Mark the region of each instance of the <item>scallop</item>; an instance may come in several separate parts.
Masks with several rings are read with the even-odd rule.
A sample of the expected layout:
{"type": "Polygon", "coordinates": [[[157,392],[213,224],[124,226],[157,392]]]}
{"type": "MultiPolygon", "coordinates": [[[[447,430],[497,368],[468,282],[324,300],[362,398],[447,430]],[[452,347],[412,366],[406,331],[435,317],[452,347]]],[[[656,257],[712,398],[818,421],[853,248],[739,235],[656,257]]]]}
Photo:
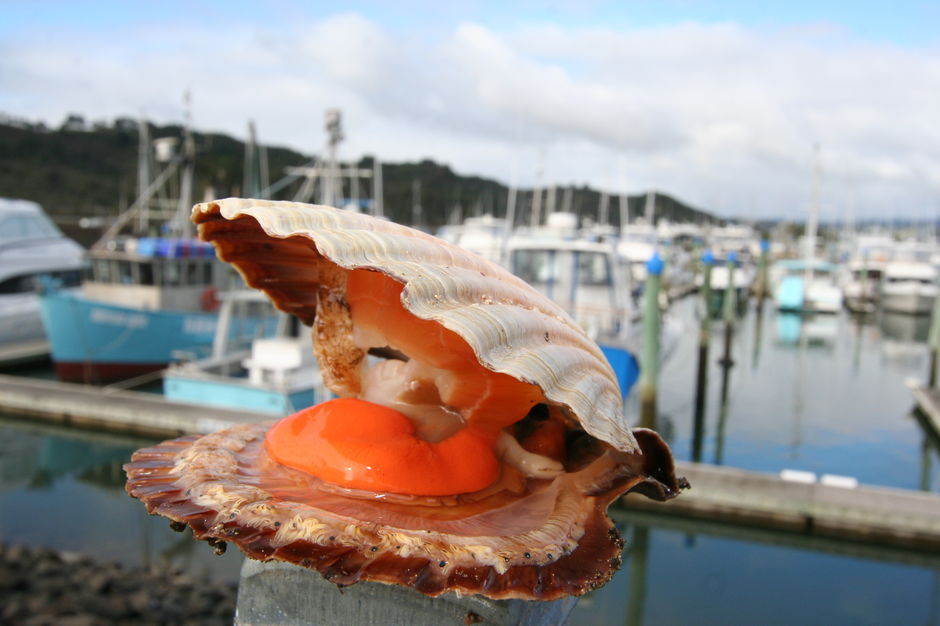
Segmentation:
{"type": "Polygon", "coordinates": [[[662,501],[675,496],[686,483],[675,476],[669,447],[652,431],[627,427],[615,375],[598,347],[564,311],[506,270],[422,232],[353,212],[297,203],[228,199],[196,205],[192,213],[202,238],[213,243],[220,258],[234,265],[249,286],[263,290],[278,307],[312,326],[312,343],[323,377],[337,399],[301,411],[278,422],[245,425],[201,437],[185,437],[137,452],[127,466],[129,493],[145,502],[149,511],[189,525],[198,539],[234,542],[252,558],[282,560],[313,568],[340,585],[366,580],[410,586],[430,596],[450,591],[484,594],[494,598],[554,599],[583,593],[607,581],[618,566],[622,543],[605,512],[610,502],[631,489],[662,501]]]}

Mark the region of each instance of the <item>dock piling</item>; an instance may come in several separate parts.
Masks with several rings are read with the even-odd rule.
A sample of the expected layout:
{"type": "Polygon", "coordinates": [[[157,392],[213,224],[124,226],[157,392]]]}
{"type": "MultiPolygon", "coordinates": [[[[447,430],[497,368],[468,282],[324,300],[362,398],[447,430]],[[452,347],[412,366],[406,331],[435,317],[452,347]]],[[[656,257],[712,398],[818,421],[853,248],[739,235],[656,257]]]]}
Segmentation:
{"type": "Polygon", "coordinates": [[[701,264],[703,273],[702,294],[703,307],[700,319],[698,356],[693,424],[692,459],[697,462],[701,461],[702,445],[704,430],[705,401],[707,393],[708,365],[711,320],[709,310],[711,298],[711,275],[714,258],[709,249],[701,257],[701,264]]]}
{"type": "Polygon", "coordinates": [[[766,237],[762,237],[760,243],[760,253],[758,269],[758,281],[757,296],[758,302],[762,303],[767,296],[769,279],[768,280],[769,252],[769,241],[766,237]]]}
{"type": "Polygon", "coordinates": [[[658,252],[654,252],[647,264],[647,275],[644,294],[644,312],[643,323],[644,333],[642,367],[640,383],[640,426],[655,429],[656,423],[657,385],[659,362],[660,322],[660,311],[659,296],[664,263],[658,252]]]}
{"type": "Polygon", "coordinates": [[[930,355],[930,360],[927,384],[928,388],[933,388],[937,386],[938,360],[938,353],[940,353],[940,297],[935,298],[934,305],[931,316],[930,328],[928,338],[928,343],[930,355]]]}
{"type": "Polygon", "coordinates": [[[728,282],[725,292],[723,302],[723,318],[725,327],[724,344],[724,351],[721,362],[723,366],[730,367],[734,364],[732,356],[731,345],[733,336],[735,316],[737,307],[736,296],[736,291],[734,287],[734,274],[737,255],[733,251],[728,254],[727,262],[728,274],[728,282]]]}

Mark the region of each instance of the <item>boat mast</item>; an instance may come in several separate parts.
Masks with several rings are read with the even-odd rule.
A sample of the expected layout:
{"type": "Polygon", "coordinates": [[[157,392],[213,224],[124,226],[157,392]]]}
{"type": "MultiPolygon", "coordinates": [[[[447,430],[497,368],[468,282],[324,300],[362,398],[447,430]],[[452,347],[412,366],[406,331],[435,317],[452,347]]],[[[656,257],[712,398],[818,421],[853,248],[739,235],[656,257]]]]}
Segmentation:
{"type": "Polygon", "coordinates": [[[191,129],[191,93],[188,89],[184,95],[184,134],[182,150],[183,160],[177,213],[175,226],[182,238],[190,238],[194,236],[193,226],[190,216],[193,204],[192,197],[194,172],[195,147],[191,129]]]}
{"type": "MultiPolygon", "coordinates": [[[[144,198],[145,194],[151,183],[151,143],[148,123],[142,116],[138,123],[138,157],[137,180],[137,199],[144,198]]],[[[146,227],[149,220],[149,199],[138,210],[138,232],[145,232],[146,227]]]]}
{"type": "Polygon", "coordinates": [[[656,192],[654,191],[647,192],[644,211],[646,220],[649,225],[653,225],[655,218],[655,204],[656,192]]]}
{"type": "Polygon", "coordinates": [[[536,175],[536,184],[533,193],[533,199],[531,208],[530,225],[532,229],[537,228],[541,222],[542,202],[542,186],[544,171],[544,159],[545,153],[543,148],[539,153],[538,165],[536,175]]]}
{"type": "Polygon", "coordinates": [[[323,179],[321,204],[328,206],[335,206],[337,195],[337,180],[340,175],[337,169],[336,155],[338,145],[344,138],[341,121],[341,113],[339,109],[332,108],[325,111],[325,128],[328,134],[327,151],[327,174],[323,179]]]}
{"type": "Polygon", "coordinates": [[[820,162],[820,147],[817,142],[814,146],[814,156],[813,179],[811,193],[810,207],[805,240],[806,249],[804,255],[806,262],[804,281],[804,298],[813,278],[813,265],[815,254],[818,221],[819,203],[819,190],[821,173],[820,162]]]}

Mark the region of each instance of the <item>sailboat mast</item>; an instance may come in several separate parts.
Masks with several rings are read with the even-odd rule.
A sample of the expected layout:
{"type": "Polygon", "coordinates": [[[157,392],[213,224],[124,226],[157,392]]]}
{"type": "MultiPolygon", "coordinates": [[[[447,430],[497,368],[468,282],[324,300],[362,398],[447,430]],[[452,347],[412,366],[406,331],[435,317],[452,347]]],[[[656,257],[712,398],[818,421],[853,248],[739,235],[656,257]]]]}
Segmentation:
{"type": "MultiPolygon", "coordinates": [[[[151,144],[148,123],[142,116],[138,123],[138,135],[139,139],[138,152],[137,185],[137,199],[143,198],[151,182],[151,158],[150,154],[151,144]]],[[[138,232],[145,232],[149,218],[149,198],[144,205],[138,208],[138,232]]]]}
{"type": "Polygon", "coordinates": [[[176,225],[180,232],[181,237],[189,238],[194,235],[192,222],[189,218],[193,203],[193,187],[195,148],[191,128],[191,93],[187,90],[184,96],[185,112],[182,171],[180,186],[176,225]]]}
{"type": "Polygon", "coordinates": [[[819,207],[819,192],[821,172],[820,163],[820,147],[817,142],[814,146],[814,163],[809,215],[805,237],[806,247],[804,254],[806,261],[806,267],[804,281],[804,296],[813,278],[813,264],[815,256],[819,207]]]}

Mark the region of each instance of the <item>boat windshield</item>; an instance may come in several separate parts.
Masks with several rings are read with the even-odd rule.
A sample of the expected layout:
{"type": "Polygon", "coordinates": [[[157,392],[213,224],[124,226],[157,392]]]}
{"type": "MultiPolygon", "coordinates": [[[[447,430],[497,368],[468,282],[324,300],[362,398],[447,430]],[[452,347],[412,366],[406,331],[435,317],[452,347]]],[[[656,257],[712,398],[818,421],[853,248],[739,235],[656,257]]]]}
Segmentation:
{"type": "Polygon", "coordinates": [[[545,248],[541,249],[517,249],[512,251],[510,259],[512,271],[544,295],[558,304],[590,331],[619,332],[621,320],[626,312],[618,305],[611,260],[612,255],[601,252],[570,249],[545,248]]]}
{"type": "Polygon", "coordinates": [[[45,239],[62,237],[61,233],[48,217],[39,213],[24,213],[13,213],[0,217],[0,243],[7,241],[20,241],[36,239],[45,239]]]}

